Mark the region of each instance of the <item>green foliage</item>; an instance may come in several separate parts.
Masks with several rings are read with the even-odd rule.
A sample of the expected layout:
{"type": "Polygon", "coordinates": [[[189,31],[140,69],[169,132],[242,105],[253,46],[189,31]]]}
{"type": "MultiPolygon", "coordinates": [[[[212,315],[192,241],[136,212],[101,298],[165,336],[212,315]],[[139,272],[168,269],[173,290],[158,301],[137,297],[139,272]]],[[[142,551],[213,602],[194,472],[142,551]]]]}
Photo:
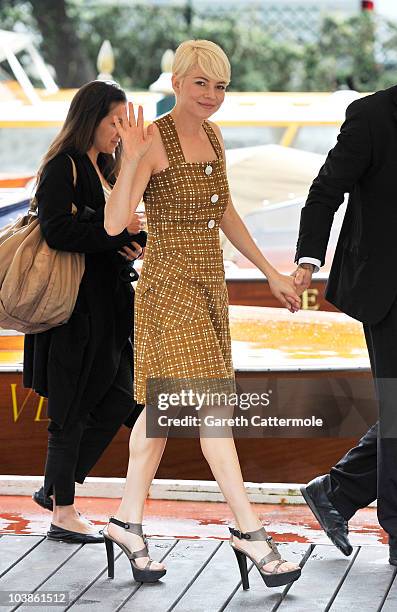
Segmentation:
{"type": "Polygon", "coordinates": [[[79,12],[79,34],[94,65],[96,60],[99,49],[104,39],[110,39],[114,50],[116,65],[115,77],[126,87],[146,89],[159,75],[162,55],[167,48],[175,49],[178,44],[187,37],[187,27],[181,11],[175,7],[168,7],[166,11],[164,7],[137,5],[133,7],[104,5],[97,7],[95,11],[89,10],[83,7],[75,9],[79,12]]]}
{"type": "Polygon", "coordinates": [[[332,90],[339,86],[347,85],[360,91],[370,91],[376,89],[383,67],[376,61],[375,46],[376,35],[375,22],[371,15],[364,13],[343,21],[331,16],[325,17],[323,21],[318,42],[306,45],[303,51],[302,85],[304,90],[332,90]]]}
{"type": "Polygon", "coordinates": [[[32,17],[31,3],[29,1],[13,0],[0,0],[0,28],[6,30],[12,31],[13,30],[21,31],[30,30],[34,32],[38,29],[32,17]]]}
{"type": "Polygon", "coordinates": [[[231,15],[226,19],[212,21],[195,19],[193,23],[192,37],[210,39],[222,46],[231,61],[232,67],[232,82],[229,89],[239,91],[272,91],[294,89],[294,75],[296,68],[296,63],[299,59],[300,53],[298,46],[291,42],[280,42],[274,39],[260,24],[256,11],[251,11],[252,19],[248,20],[246,15],[231,15]]]}
{"type": "MultiPolygon", "coordinates": [[[[210,12],[193,11],[189,16],[184,5],[151,5],[150,3],[116,4],[86,2],[82,0],[68,0],[66,13],[76,26],[76,32],[93,68],[103,39],[110,39],[114,50],[116,62],[115,76],[126,88],[145,89],[159,77],[161,57],[167,48],[175,49],[182,40],[189,38],[208,38],[220,44],[231,59],[232,67],[231,90],[272,91],[328,91],[340,87],[351,87],[361,91],[371,91],[397,83],[397,26],[389,23],[380,37],[379,23],[372,13],[360,13],[342,20],[332,16],[324,16],[318,36],[308,42],[299,43],[265,26],[262,11],[258,5],[238,10],[217,9],[215,5],[210,12]]],[[[32,14],[31,7],[35,0],[0,0],[0,20],[4,28],[11,29],[16,23],[21,30],[21,24],[36,32],[36,39],[40,40],[38,25],[32,14]]],[[[59,39],[50,36],[43,46],[47,59],[56,57],[49,47],[59,39]]]]}
{"type": "Polygon", "coordinates": [[[159,77],[161,57],[167,48],[175,49],[179,43],[188,38],[203,38],[212,40],[222,46],[232,61],[233,72],[231,90],[250,90],[254,91],[275,90],[285,90],[294,86],[293,77],[301,54],[296,44],[277,42],[260,25],[258,10],[246,11],[223,12],[219,15],[194,14],[192,22],[188,23],[181,7],[134,5],[134,10],[125,6],[112,7],[106,6],[98,7],[95,12],[81,10],[80,19],[80,36],[83,40],[92,60],[95,61],[102,40],[107,37],[115,48],[117,77],[124,86],[144,89],[159,77]]]}

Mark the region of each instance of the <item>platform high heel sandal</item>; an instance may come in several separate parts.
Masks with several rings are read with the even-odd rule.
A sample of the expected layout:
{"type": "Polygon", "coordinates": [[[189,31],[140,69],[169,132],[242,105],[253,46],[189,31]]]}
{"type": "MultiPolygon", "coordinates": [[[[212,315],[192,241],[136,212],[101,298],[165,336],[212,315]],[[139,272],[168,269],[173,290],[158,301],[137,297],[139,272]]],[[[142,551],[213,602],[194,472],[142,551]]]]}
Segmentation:
{"type": "Polygon", "coordinates": [[[114,543],[118,545],[126,555],[130,562],[134,579],[135,581],[145,583],[156,582],[166,574],[166,569],[149,569],[153,559],[149,559],[145,567],[140,569],[134,560],[141,557],[149,557],[148,544],[147,540],[142,531],[142,524],[132,523],[126,523],[111,517],[108,523],[113,523],[137,535],[141,536],[144,542],[145,547],[135,552],[131,552],[125,545],[110,536],[106,528],[103,531],[107,555],[108,569],[108,578],[114,578],[114,543]]]}
{"type": "Polygon", "coordinates": [[[251,560],[257,568],[263,580],[268,587],[275,587],[291,583],[299,578],[301,574],[300,568],[285,572],[278,570],[282,564],[286,562],[280,555],[273,540],[262,527],[255,531],[243,533],[233,528],[229,527],[230,533],[240,539],[245,539],[253,541],[263,540],[267,542],[272,550],[258,562],[246,552],[239,549],[233,544],[233,538],[230,536],[230,544],[236,556],[240,571],[243,589],[248,591],[249,587],[249,583],[247,565],[247,558],[251,560]],[[272,561],[278,561],[270,572],[265,570],[262,567],[272,561]]]}

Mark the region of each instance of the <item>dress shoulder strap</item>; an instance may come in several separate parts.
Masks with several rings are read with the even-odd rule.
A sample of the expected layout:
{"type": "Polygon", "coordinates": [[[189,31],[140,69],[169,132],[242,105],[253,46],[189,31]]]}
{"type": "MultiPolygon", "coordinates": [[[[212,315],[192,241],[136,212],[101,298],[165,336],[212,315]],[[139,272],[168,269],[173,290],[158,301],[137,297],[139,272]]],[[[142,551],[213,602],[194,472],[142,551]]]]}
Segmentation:
{"type": "Polygon", "coordinates": [[[160,133],[164,147],[165,148],[170,166],[182,163],[185,161],[183,153],[173,119],[169,113],[154,121],[155,122],[160,132],[160,133]]]}
{"type": "Polygon", "coordinates": [[[214,130],[208,121],[204,121],[203,126],[212,145],[218,157],[218,159],[223,159],[223,152],[222,147],[216,134],[214,130]]]}

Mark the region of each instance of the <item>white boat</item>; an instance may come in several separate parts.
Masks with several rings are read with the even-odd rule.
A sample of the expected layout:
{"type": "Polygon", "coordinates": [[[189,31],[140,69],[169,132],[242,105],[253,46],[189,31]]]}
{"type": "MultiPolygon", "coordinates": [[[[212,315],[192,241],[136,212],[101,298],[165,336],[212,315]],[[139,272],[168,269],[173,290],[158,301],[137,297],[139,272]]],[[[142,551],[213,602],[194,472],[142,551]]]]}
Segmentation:
{"type": "Polygon", "coordinates": [[[25,188],[0,188],[0,227],[1,227],[15,220],[17,216],[24,214],[30,205],[31,191],[31,187],[25,188]]]}

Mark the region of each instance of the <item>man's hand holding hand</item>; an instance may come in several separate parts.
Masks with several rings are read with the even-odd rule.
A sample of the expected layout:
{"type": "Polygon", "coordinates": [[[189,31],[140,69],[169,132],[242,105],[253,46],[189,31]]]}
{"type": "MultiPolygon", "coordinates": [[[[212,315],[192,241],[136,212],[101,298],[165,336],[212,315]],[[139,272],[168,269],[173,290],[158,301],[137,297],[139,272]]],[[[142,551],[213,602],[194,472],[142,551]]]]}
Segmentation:
{"type": "Polygon", "coordinates": [[[312,275],[314,270],[314,265],[310,263],[301,263],[291,275],[294,279],[294,283],[295,289],[298,295],[301,295],[304,291],[310,287],[312,279],[312,275]]]}

